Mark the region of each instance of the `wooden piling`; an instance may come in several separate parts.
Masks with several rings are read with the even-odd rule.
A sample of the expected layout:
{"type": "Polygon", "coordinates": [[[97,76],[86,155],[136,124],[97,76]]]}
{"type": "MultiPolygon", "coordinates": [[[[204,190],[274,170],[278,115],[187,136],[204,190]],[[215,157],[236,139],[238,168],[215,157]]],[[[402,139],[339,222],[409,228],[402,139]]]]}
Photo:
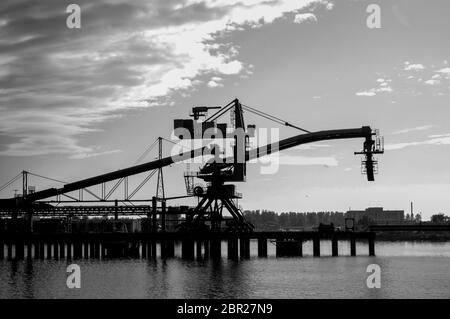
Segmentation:
{"type": "Polygon", "coordinates": [[[19,260],[25,259],[24,258],[24,241],[20,239],[16,241],[15,246],[15,258],[19,260]]]}
{"type": "Polygon", "coordinates": [[[202,249],[202,242],[201,240],[197,240],[195,243],[196,247],[196,257],[197,259],[201,259],[203,258],[202,249]]]}
{"type": "Polygon", "coordinates": [[[52,245],[50,241],[47,241],[46,244],[46,253],[47,251],[46,256],[47,254],[46,258],[48,259],[51,259],[52,257],[52,245]]]}
{"type": "Polygon", "coordinates": [[[150,244],[151,248],[150,250],[151,252],[151,258],[156,259],[157,257],[157,242],[156,240],[152,240],[150,244]]]}
{"type": "Polygon", "coordinates": [[[210,248],[211,258],[216,259],[220,259],[221,257],[221,240],[219,239],[215,239],[211,240],[211,246],[210,248]]]}
{"type": "Polygon", "coordinates": [[[148,258],[147,257],[147,243],[145,240],[141,242],[141,257],[144,259],[148,258]]]}
{"type": "Polygon", "coordinates": [[[239,255],[239,251],[238,250],[239,246],[239,242],[237,237],[233,237],[228,239],[227,247],[228,257],[230,259],[238,259],[239,255]]]}
{"type": "Polygon", "coordinates": [[[31,240],[27,240],[26,243],[26,252],[27,250],[26,256],[27,260],[32,259],[33,250],[32,248],[32,244],[31,240]]]}
{"type": "Polygon", "coordinates": [[[83,244],[83,257],[84,259],[88,259],[89,257],[89,243],[88,241],[84,241],[83,244]]]}
{"type": "Polygon", "coordinates": [[[240,238],[240,257],[243,258],[249,258],[250,256],[250,239],[248,238],[240,238]]]}
{"type": "Polygon", "coordinates": [[[100,257],[100,243],[97,239],[94,243],[94,258],[99,259],[100,257]]]}
{"type": "Polygon", "coordinates": [[[167,242],[167,257],[171,258],[175,257],[175,241],[173,239],[169,239],[167,242]]]}
{"type": "Polygon", "coordinates": [[[313,256],[316,257],[320,257],[320,237],[318,236],[314,236],[313,241],[313,256]]]}
{"type": "Polygon", "coordinates": [[[3,260],[4,258],[4,244],[3,240],[0,239],[0,260],[3,260]]]}
{"type": "Polygon", "coordinates": [[[82,258],[82,249],[83,251],[82,242],[80,240],[76,240],[74,243],[74,257],[75,259],[79,259],[82,258]]]}
{"type": "Polygon", "coordinates": [[[337,236],[333,236],[332,239],[331,243],[332,245],[332,256],[338,256],[338,240],[337,236]]]}
{"type": "Polygon", "coordinates": [[[267,257],[267,238],[259,238],[258,241],[258,257],[267,257]]]}
{"type": "Polygon", "coordinates": [[[34,250],[34,259],[38,259],[40,255],[40,246],[39,241],[35,241],[33,242],[34,250]]]}
{"type": "Polygon", "coordinates": [[[71,241],[67,241],[66,243],[67,247],[67,259],[70,260],[71,260],[73,256],[72,255],[72,243],[71,241]]]}
{"type": "Polygon", "coordinates": [[[13,246],[11,241],[8,241],[7,244],[7,258],[8,260],[12,260],[13,258],[13,246]]]}
{"type": "Polygon", "coordinates": [[[210,254],[210,244],[209,240],[205,240],[203,243],[204,249],[204,258],[207,259],[209,258],[210,254]]]}
{"type": "Polygon", "coordinates": [[[65,257],[65,243],[64,241],[60,241],[59,244],[59,254],[61,259],[64,259],[65,257]]]}
{"type": "Polygon", "coordinates": [[[13,246],[11,241],[8,241],[7,244],[7,258],[8,260],[12,260],[13,258],[13,246]]]}
{"type": "Polygon", "coordinates": [[[45,243],[42,239],[39,243],[39,257],[40,259],[44,259],[45,257],[45,243]]]}
{"type": "Polygon", "coordinates": [[[166,239],[161,241],[161,257],[164,258],[173,258],[175,254],[175,245],[174,241],[170,239],[166,239]]]}
{"type": "Polygon", "coordinates": [[[184,239],[182,242],[182,258],[185,259],[193,259],[194,257],[194,241],[191,239],[184,239]]]}
{"type": "Polygon", "coordinates": [[[55,259],[59,259],[59,245],[57,241],[54,241],[53,244],[53,258],[55,259]]]}
{"type": "Polygon", "coordinates": [[[374,237],[376,236],[370,236],[369,239],[369,243],[368,241],[369,247],[369,256],[375,256],[375,239],[374,237]]]}
{"type": "Polygon", "coordinates": [[[100,251],[101,249],[101,259],[104,259],[106,256],[106,247],[104,243],[105,242],[101,242],[100,244],[101,246],[100,251]]]}
{"type": "Polygon", "coordinates": [[[354,236],[351,236],[350,241],[350,252],[351,256],[356,256],[356,240],[354,236]]]}
{"type": "Polygon", "coordinates": [[[95,243],[92,239],[89,243],[89,258],[95,258],[95,243]]]}

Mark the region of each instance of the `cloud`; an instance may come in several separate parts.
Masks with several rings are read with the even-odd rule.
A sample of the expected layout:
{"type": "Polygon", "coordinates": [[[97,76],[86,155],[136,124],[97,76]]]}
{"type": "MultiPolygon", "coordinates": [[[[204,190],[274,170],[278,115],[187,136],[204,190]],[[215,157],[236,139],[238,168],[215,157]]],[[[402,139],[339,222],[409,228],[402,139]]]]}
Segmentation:
{"type": "MultiPolygon", "coordinates": [[[[312,157],[300,156],[296,155],[296,156],[284,154],[279,154],[279,165],[298,166],[314,166],[318,165],[322,166],[333,167],[338,166],[338,160],[334,157],[330,156],[324,157],[312,157]]],[[[271,158],[272,161],[277,159],[271,158]]]]}
{"type": "Polygon", "coordinates": [[[372,97],[370,96],[374,96],[377,94],[373,91],[372,90],[368,91],[363,91],[355,93],[358,96],[367,96],[372,97]]]}
{"type": "Polygon", "coordinates": [[[299,24],[306,22],[317,22],[317,18],[314,14],[310,13],[300,13],[295,15],[294,20],[293,22],[299,24]]]}
{"type": "Polygon", "coordinates": [[[438,72],[442,74],[448,79],[450,79],[450,68],[443,68],[437,71],[438,72]]]}
{"type": "Polygon", "coordinates": [[[390,93],[394,91],[390,85],[390,83],[393,81],[390,79],[379,78],[375,81],[378,85],[378,87],[372,88],[368,90],[360,91],[355,93],[356,96],[360,96],[371,97],[375,96],[378,93],[390,93]]]}
{"type": "Polygon", "coordinates": [[[450,145],[450,134],[445,134],[434,137],[424,141],[417,141],[400,143],[392,144],[386,144],[384,148],[386,150],[396,150],[403,149],[407,147],[415,146],[428,145],[450,145]]]}
{"type": "Polygon", "coordinates": [[[410,64],[409,62],[405,62],[405,65],[404,70],[409,71],[420,71],[425,69],[424,65],[420,64],[410,64]]]}
{"type": "Polygon", "coordinates": [[[304,144],[297,146],[294,147],[290,150],[311,150],[323,148],[328,148],[332,147],[332,145],[326,144],[310,143],[312,144],[304,144]]]}
{"type": "MultiPolygon", "coordinates": [[[[417,96],[425,94],[432,94],[436,96],[443,96],[448,94],[442,90],[448,91],[450,88],[450,68],[446,67],[438,69],[434,65],[428,66],[421,64],[412,64],[406,60],[401,66],[394,67],[395,73],[386,78],[385,76],[381,77],[382,73],[378,72],[376,75],[375,81],[377,86],[370,89],[366,89],[356,92],[355,95],[359,96],[372,97],[377,95],[380,93],[390,93],[394,92],[392,84],[395,83],[396,92],[399,94],[406,94],[414,96],[417,96]]],[[[443,66],[445,66],[446,61],[444,61],[443,66]]]]}
{"type": "Polygon", "coordinates": [[[403,134],[412,132],[417,131],[422,131],[427,130],[435,126],[433,125],[425,125],[421,126],[410,128],[399,130],[392,133],[393,134],[403,134]]]}
{"type": "Polygon", "coordinates": [[[429,85],[437,85],[441,83],[439,80],[434,79],[430,79],[426,81],[425,80],[424,84],[429,85]]]}
{"type": "MultiPolygon", "coordinates": [[[[13,142],[4,145],[0,155],[22,156],[60,153],[79,158],[111,150],[99,150],[92,146],[81,145],[80,136],[92,132],[92,127],[134,108],[142,108],[170,104],[171,96],[177,92],[188,94],[189,90],[205,84],[197,79],[203,76],[229,77],[241,74],[251,74],[250,66],[237,59],[239,48],[232,44],[222,43],[224,36],[231,32],[236,32],[269,24],[289,13],[297,12],[320,0],[278,1],[234,0],[226,1],[208,0],[202,1],[190,0],[156,1],[138,0],[131,2],[124,0],[77,1],[81,8],[82,27],[78,30],[66,28],[66,4],[57,0],[41,1],[4,1],[0,2],[0,103],[3,109],[0,115],[0,134],[8,136],[13,142]]],[[[219,81],[212,79],[205,85],[218,87],[219,81]]]]}
{"type": "Polygon", "coordinates": [[[223,86],[222,84],[212,80],[207,83],[208,87],[213,88],[223,86]]]}

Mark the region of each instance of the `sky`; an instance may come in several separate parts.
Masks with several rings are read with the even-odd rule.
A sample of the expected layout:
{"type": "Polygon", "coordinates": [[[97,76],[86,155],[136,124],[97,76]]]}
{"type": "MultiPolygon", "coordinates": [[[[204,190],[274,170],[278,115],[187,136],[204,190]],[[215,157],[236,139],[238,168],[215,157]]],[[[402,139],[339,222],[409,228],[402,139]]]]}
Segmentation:
{"type": "MultiPolygon", "coordinates": [[[[354,0],[277,0],[269,1],[247,0],[169,0],[29,1],[3,0],[0,4],[0,186],[24,170],[68,182],[131,166],[158,136],[172,139],[173,119],[187,118],[192,107],[203,105],[224,105],[237,97],[243,103],[291,122],[310,131],[360,127],[366,124],[379,130],[385,141],[385,154],[379,156],[379,171],[374,182],[368,182],[361,173],[360,158],[352,153],[362,149],[362,140],[324,141],[284,151],[279,155],[281,165],[274,174],[262,174],[262,162],[248,165],[247,182],[237,185],[244,196],[239,202],[243,209],[269,209],[277,211],[342,211],[377,206],[409,212],[411,200],[415,211],[425,219],[436,213],[450,213],[450,168],[448,164],[450,153],[450,43],[448,39],[450,2],[443,0],[428,1],[420,0],[360,1],[354,0]],[[81,28],[68,28],[66,7],[72,3],[80,5],[81,28]],[[380,28],[369,28],[367,7],[376,3],[380,9],[380,28]]],[[[166,196],[185,195],[183,172],[190,167],[179,164],[164,169],[166,196]]],[[[296,135],[300,132],[245,113],[246,123],[269,129],[279,127],[280,138],[296,135]]],[[[28,183],[39,189],[62,185],[32,176],[28,183]]],[[[135,197],[148,198],[155,194],[154,178],[135,197]]],[[[0,193],[0,197],[11,197],[21,183],[10,186],[0,193]]],[[[164,142],[164,153],[169,155],[173,144],[164,142]]],[[[144,174],[130,181],[131,186],[139,184],[144,174]]],[[[153,160],[157,154],[153,150],[144,160],[153,160]]],[[[172,204],[196,204],[194,199],[172,204]]]]}

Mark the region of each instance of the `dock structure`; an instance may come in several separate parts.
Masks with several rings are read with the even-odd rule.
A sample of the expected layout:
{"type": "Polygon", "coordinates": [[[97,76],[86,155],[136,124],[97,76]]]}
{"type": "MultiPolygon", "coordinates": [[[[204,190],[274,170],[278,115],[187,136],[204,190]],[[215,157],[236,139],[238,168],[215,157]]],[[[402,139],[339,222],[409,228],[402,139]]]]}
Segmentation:
{"type": "Polygon", "coordinates": [[[250,259],[250,240],[257,241],[257,257],[264,258],[268,256],[268,242],[276,243],[276,257],[303,257],[304,250],[303,243],[311,240],[313,244],[313,257],[321,257],[321,242],[326,241],[330,243],[332,256],[339,256],[338,241],[346,241],[350,243],[350,256],[356,256],[356,241],[368,241],[368,256],[375,256],[375,232],[350,232],[345,231],[329,233],[313,232],[261,232],[239,233],[209,233],[199,234],[191,233],[187,234],[174,232],[140,233],[92,233],[20,234],[8,233],[0,234],[0,259],[19,260],[27,258],[42,259],[99,259],[124,257],[150,259],[175,257],[175,247],[178,242],[181,247],[181,258],[186,259],[219,259],[223,257],[222,244],[226,243],[227,247],[226,251],[228,259],[250,259]]]}

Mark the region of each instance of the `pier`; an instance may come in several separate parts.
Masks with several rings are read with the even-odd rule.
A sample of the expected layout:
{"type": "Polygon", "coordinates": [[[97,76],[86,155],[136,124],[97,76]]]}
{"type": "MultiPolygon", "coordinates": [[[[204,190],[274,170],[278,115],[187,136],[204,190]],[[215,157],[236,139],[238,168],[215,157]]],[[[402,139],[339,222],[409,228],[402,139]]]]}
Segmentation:
{"type": "Polygon", "coordinates": [[[333,258],[339,256],[338,241],[346,241],[350,243],[350,256],[356,256],[356,241],[366,241],[368,245],[368,251],[362,255],[375,256],[375,232],[350,232],[344,231],[331,233],[311,232],[270,232],[189,234],[164,232],[160,233],[71,233],[49,234],[2,234],[0,238],[0,259],[17,260],[26,259],[83,259],[126,258],[163,259],[175,257],[175,247],[177,242],[181,247],[181,259],[219,259],[223,257],[222,244],[226,243],[227,259],[245,259],[250,258],[250,240],[257,241],[257,257],[263,258],[268,256],[268,243],[275,244],[277,257],[302,257],[304,252],[303,243],[311,240],[313,244],[313,257],[321,257],[320,241],[326,241],[330,244],[333,258]]]}

